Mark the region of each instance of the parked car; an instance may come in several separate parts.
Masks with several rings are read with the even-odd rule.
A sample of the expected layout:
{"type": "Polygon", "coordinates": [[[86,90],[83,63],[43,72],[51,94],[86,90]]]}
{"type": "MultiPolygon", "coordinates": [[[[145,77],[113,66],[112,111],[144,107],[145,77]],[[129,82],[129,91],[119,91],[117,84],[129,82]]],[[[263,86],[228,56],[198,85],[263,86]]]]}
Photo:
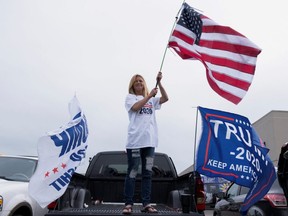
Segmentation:
{"type": "Polygon", "coordinates": [[[48,211],[47,208],[44,209],[39,206],[37,202],[30,197],[28,193],[28,187],[29,181],[31,177],[34,173],[36,169],[38,160],[36,157],[11,156],[5,155],[0,155],[0,216],[43,216],[48,211]]]}
{"type": "MultiPolygon", "coordinates": [[[[276,179],[271,188],[265,196],[251,207],[248,211],[247,215],[252,216],[288,216],[288,212],[287,203],[283,190],[280,186],[278,180],[276,179]]],[[[226,192],[221,192],[217,194],[218,200],[215,205],[213,216],[241,216],[240,209],[242,203],[243,203],[246,196],[249,190],[249,188],[242,186],[237,185],[236,183],[232,183],[226,192]]]]}
{"type": "Polygon", "coordinates": [[[231,183],[227,180],[223,178],[219,177],[210,177],[202,175],[201,174],[202,180],[204,183],[204,187],[206,199],[205,204],[206,202],[206,209],[209,209],[214,208],[216,201],[216,194],[220,192],[224,192],[226,191],[230,184],[231,183]]]}

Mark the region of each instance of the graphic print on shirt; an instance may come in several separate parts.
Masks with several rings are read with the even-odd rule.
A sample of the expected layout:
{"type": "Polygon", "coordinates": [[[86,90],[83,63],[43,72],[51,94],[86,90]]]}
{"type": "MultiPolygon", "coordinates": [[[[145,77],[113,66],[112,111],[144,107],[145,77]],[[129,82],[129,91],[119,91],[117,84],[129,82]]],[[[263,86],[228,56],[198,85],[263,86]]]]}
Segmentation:
{"type": "Polygon", "coordinates": [[[152,102],[148,102],[140,109],[139,114],[147,114],[151,115],[153,112],[152,107],[153,109],[153,105],[152,102]]]}

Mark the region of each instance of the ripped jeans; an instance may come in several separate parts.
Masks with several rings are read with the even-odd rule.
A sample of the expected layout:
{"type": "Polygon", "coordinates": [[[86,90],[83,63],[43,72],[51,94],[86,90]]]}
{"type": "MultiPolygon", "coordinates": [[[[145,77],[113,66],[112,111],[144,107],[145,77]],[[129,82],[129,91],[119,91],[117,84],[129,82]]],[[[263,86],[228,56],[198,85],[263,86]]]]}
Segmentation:
{"type": "Polygon", "coordinates": [[[141,194],[142,202],[143,206],[145,206],[150,203],[151,186],[152,174],[152,170],[154,159],[154,153],[155,149],[152,147],[145,147],[147,148],[133,149],[127,149],[128,167],[127,174],[125,180],[124,191],[125,205],[129,205],[127,204],[133,205],[134,201],[133,200],[135,187],[135,183],[138,169],[141,159],[142,167],[142,171],[141,194]]]}

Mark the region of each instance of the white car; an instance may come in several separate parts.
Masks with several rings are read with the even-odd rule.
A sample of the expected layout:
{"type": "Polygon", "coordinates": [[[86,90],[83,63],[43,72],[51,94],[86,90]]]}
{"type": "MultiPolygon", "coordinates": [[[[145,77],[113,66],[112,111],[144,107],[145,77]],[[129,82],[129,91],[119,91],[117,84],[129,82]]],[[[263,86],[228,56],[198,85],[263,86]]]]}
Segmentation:
{"type": "Polygon", "coordinates": [[[33,198],[29,196],[28,191],[28,187],[29,181],[31,177],[34,173],[36,169],[38,160],[36,157],[11,156],[5,155],[0,155],[0,216],[44,216],[48,212],[47,208],[43,209],[39,205],[33,198]]]}

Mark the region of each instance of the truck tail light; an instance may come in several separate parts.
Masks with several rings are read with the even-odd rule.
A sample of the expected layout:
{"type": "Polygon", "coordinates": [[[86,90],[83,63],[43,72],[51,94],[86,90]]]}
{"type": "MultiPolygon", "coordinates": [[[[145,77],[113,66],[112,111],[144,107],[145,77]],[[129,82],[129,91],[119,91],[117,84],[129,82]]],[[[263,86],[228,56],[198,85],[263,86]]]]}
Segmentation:
{"type": "Polygon", "coordinates": [[[47,208],[50,210],[54,210],[57,209],[57,200],[54,201],[49,204],[48,204],[47,208]]]}
{"type": "Polygon", "coordinates": [[[201,212],[202,211],[204,211],[206,207],[205,203],[205,199],[204,184],[201,178],[196,178],[196,194],[197,200],[196,198],[197,204],[197,210],[201,212]]]}
{"type": "Polygon", "coordinates": [[[204,211],[206,207],[205,200],[205,195],[204,191],[202,191],[198,193],[197,196],[197,210],[200,211],[204,211]]]}
{"type": "Polygon", "coordinates": [[[271,205],[271,206],[276,207],[286,207],[287,205],[287,201],[284,195],[282,194],[266,194],[264,197],[264,199],[268,200],[271,205]]]}
{"type": "Polygon", "coordinates": [[[3,198],[4,197],[0,196],[0,213],[2,211],[3,205],[3,198]]]}

